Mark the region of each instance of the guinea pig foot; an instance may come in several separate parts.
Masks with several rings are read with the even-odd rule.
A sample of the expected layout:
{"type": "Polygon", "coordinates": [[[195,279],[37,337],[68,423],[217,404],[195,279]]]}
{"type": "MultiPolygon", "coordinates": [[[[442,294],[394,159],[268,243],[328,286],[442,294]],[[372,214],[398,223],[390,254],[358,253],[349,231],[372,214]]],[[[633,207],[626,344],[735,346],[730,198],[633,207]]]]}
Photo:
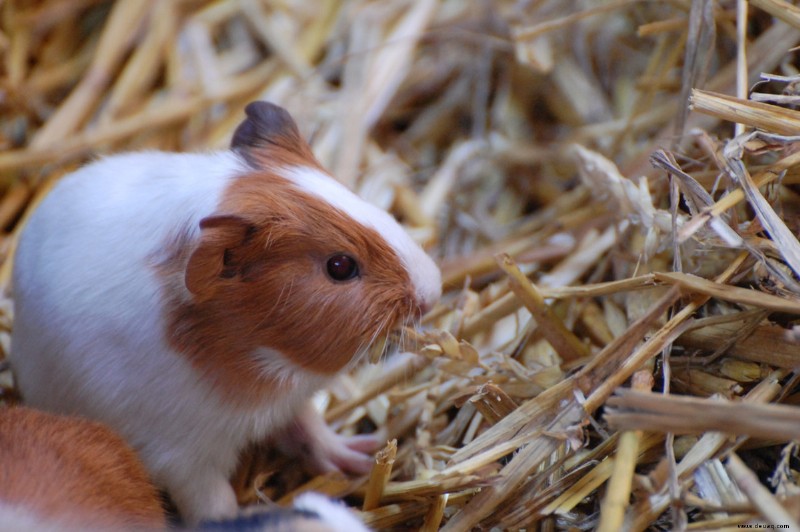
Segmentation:
{"type": "Polygon", "coordinates": [[[368,474],[374,463],[373,453],[380,447],[380,441],[372,435],[342,436],[329,429],[329,440],[320,448],[311,454],[312,461],[311,466],[322,472],[328,472],[339,471],[359,475],[368,474]]]}
{"type": "Polygon", "coordinates": [[[373,453],[380,447],[382,440],[376,435],[343,436],[332,430],[324,421],[318,412],[309,405],[302,412],[288,429],[279,439],[279,446],[287,453],[300,456],[311,470],[317,473],[325,473],[337,471],[359,475],[368,474],[374,462],[373,453]]]}

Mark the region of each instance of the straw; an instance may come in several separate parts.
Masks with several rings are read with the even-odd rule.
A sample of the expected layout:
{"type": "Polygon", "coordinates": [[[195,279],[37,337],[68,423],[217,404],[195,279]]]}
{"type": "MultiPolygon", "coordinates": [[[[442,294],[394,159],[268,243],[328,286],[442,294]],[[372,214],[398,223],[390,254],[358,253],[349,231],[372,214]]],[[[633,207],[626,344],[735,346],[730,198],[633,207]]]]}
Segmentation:
{"type": "MultiPolygon", "coordinates": [[[[379,360],[338,377],[316,398],[329,425],[345,437],[368,432],[391,444],[380,452],[370,476],[314,475],[260,441],[243,454],[233,482],[241,503],[288,502],[308,489],[341,498],[375,529],[467,530],[476,529],[704,529],[762,522],[794,526],[793,493],[800,477],[790,440],[798,438],[798,347],[800,343],[800,149],[796,48],[800,43],[800,8],[784,0],[653,2],[614,0],[578,9],[570,2],[315,1],[199,0],[175,2],[88,0],[3,2],[0,13],[0,354],[8,355],[13,318],[12,268],[16,241],[32,211],[65,174],[98,157],[130,150],[200,151],[226,148],[248,101],[268,99],[290,110],[315,154],[336,178],[401,221],[442,267],[443,297],[421,321],[391,334],[371,351],[379,360]],[[774,494],[764,492],[766,478],[780,479],[774,494]],[[390,345],[401,352],[381,357],[390,345]]],[[[19,401],[9,366],[0,363],[0,401],[19,401]]]]}

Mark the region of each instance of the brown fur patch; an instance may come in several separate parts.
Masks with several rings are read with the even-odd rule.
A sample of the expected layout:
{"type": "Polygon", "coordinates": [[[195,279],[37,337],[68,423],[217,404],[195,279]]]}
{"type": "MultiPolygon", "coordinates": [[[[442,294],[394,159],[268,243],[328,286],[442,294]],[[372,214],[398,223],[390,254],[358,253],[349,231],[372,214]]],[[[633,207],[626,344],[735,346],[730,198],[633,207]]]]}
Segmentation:
{"type": "Polygon", "coordinates": [[[261,397],[274,390],[277,383],[262,375],[251,353],[260,346],[278,350],[295,364],[318,374],[333,375],[347,365],[356,353],[411,314],[416,305],[410,281],[396,254],[375,230],[362,226],[324,201],[296,188],[292,183],[272,172],[260,171],[236,178],[219,207],[220,215],[206,218],[200,241],[186,262],[187,285],[196,296],[189,302],[172,297],[167,324],[169,344],[187,356],[202,372],[235,396],[261,397]],[[339,252],[353,256],[359,264],[360,276],[347,282],[334,282],[325,274],[326,259],[339,252]]]}
{"type": "Polygon", "coordinates": [[[28,509],[30,513],[40,519],[66,525],[89,525],[116,529],[126,527],[161,529],[166,526],[165,514],[157,492],[133,450],[119,437],[101,424],[77,418],[58,416],[22,407],[0,408],[0,501],[10,505],[28,509]]]}

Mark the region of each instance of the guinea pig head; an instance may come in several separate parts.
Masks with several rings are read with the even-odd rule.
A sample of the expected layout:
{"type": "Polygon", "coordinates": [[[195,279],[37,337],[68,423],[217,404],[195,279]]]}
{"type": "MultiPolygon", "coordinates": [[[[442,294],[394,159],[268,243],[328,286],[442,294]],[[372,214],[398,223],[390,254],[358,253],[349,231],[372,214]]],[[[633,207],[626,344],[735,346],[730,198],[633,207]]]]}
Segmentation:
{"type": "Polygon", "coordinates": [[[250,168],[232,181],[216,213],[200,221],[201,234],[185,266],[185,285],[192,297],[173,311],[173,338],[198,364],[218,373],[222,364],[240,383],[246,372],[268,379],[275,368],[298,367],[316,374],[333,375],[357,360],[396,327],[416,320],[438,300],[441,280],[438,268],[391,216],[357,197],[327,174],[316,161],[286,110],[261,101],[247,106],[248,117],[234,135],[233,146],[250,168]]]}

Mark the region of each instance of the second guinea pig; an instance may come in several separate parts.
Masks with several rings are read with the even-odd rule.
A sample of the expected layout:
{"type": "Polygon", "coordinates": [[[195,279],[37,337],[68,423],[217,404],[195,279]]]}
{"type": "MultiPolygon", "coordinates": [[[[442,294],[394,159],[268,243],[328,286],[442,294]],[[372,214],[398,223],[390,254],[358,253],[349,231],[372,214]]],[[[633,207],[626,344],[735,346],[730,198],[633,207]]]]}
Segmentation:
{"type": "Polygon", "coordinates": [[[76,417],[59,416],[28,408],[0,406],[0,527],[1,532],[56,532],[86,530],[166,530],[167,521],[160,497],[135,453],[120,437],[101,424],[76,417]]]}
{"type": "Polygon", "coordinates": [[[341,372],[351,367],[398,326],[414,321],[439,299],[441,279],[436,265],[390,215],[357,197],[323,170],[286,110],[263,101],[248,105],[246,119],[235,132],[230,151],[188,154],[145,152],[106,157],[64,177],[34,211],[21,234],[15,258],[13,281],[15,316],[11,349],[12,368],[25,401],[35,407],[100,420],[116,430],[137,450],[156,483],[168,491],[187,523],[235,515],[236,500],[228,479],[245,444],[287,431],[301,437],[316,469],[366,473],[372,461],[366,452],[377,443],[369,438],[344,438],[331,431],[308,402],[310,396],[341,372]]]}

